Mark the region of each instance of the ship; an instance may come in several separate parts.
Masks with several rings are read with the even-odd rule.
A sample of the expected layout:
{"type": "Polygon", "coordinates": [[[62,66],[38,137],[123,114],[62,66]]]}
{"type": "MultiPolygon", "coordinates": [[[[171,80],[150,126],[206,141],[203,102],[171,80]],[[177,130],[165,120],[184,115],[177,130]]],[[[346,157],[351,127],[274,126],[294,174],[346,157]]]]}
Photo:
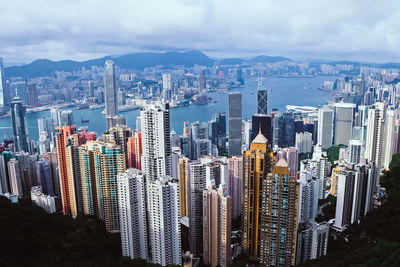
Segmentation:
{"type": "Polygon", "coordinates": [[[83,119],[81,116],[81,123],[89,123],[89,119],[83,119]]]}

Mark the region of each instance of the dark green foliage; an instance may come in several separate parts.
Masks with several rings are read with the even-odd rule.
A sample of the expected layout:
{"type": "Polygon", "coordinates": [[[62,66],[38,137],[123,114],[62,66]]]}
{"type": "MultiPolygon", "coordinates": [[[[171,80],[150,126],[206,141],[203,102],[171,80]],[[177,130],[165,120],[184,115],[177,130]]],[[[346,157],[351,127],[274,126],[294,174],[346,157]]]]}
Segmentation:
{"type": "Polygon", "coordinates": [[[327,154],[328,161],[333,165],[335,160],[338,160],[339,156],[339,149],[342,148],[347,147],[344,145],[336,145],[338,146],[333,146],[329,148],[326,150],[327,154]]]}
{"type": "Polygon", "coordinates": [[[319,213],[316,219],[317,222],[329,221],[329,220],[334,218],[335,217],[336,205],[336,196],[330,195],[328,195],[327,198],[324,199],[319,201],[319,205],[324,205],[322,209],[322,215],[320,214],[319,213]]]}
{"type": "Polygon", "coordinates": [[[26,199],[21,199],[18,204],[12,204],[6,197],[0,197],[0,266],[120,266],[143,266],[154,267],[158,265],[148,263],[142,260],[131,260],[128,258],[121,257],[121,251],[120,238],[119,234],[111,234],[106,231],[103,222],[92,216],[78,216],[74,221],[71,217],[59,215],[49,215],[26,199]]]}
{"type": "Polygon", "coordinates": [[[386,172],[381,178],[381,184],[386,190],[388,197],[386,201],[379,207],[369,213],[366,217],[362,219],[360,224],[353,225],[343,233],[336,235],[336,240],[330,239],[328,247],[329,250],[328,255],[319,259],[302,264],[301,266],[354,266],[352,267],[361,266],[371,267],[380,266],[400,266],[400,155],[394,155],[390,167],[390,171],[386,172]]]}
{"type": "Polygon", "coordinates": [[[300,153],[298,157],[298,167],[300,170],[300,165],[301,161],[307,159],[311,159],[312,157],[312,153],[300,153]]]}

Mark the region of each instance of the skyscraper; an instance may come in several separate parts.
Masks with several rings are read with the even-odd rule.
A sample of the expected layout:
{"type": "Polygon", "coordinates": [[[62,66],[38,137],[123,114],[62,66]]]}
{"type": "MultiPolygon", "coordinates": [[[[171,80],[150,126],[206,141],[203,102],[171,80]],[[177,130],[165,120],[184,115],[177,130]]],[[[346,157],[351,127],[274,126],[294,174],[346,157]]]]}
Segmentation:
{"type": "Polygon", "coordinates": [[[299,133],[296,133],[296,147],[299,153],[310,153],[312,150],[312,134],[307,132],[303,132],[299,133]]]}
{"type": "Polygon", "coordinates": [[[64,110],[60,112],[60,125],[63,126],[70,126],[74,125],[73,113],[72,110],[64,110]]]}
{"type": "Polygon", "coordinates": [[[178,181],[163,175],[156,180],[147,183],[148,222],[150,231],[149,236],[149,241],[151,248],[151,262],[157,264],[164,266],[171,264],[181,265],[181,232],[179,218],[180,211],[179,196],[179,186],[178,181]]]}
{"type": "Polygon", "coordinates": [[[232,204],[232,212],[231,216],[235,219],[242,214],[242,205],[243,201],[242,197],[243,191],[243,175],[242,171],[243,165],[242,157],[234,157],[228,159],[228,167],[229,179],[228,177],[229,184],[227,185],[232,204]]]}
{"type": "Polygon", "coordinates": [[[113,125],[112,121],[114,116],[118,115],[118,103],[116,78],[114,61],[110,60],[105,61],[104,72],[104,82],[105,100],[105,104],[107,123],[107,129],[108,129],[113,125]]]}
{"type": "Polygon", "coordinates": [[[94,97],[94,83],[93,81],[89,81],[88,84],[88,96],[90,97],[94,97]]]}
{"type": "Polygon", "coordinates": [[[170,126],[169,105],[151,104],[141,109],[142,147],[143,145],[142,169],[146,175],[148,181],[154,181],[158,178],[169,174],[169,167],[168,160],[171,153],[170,140],[170,126]]]}
{"type": "Polygon", "coordinates": [[[148,251],[147,228],[145,185],[145,175],[140,170],[134,169],[127,169],[124,173],[118,174],[117,178],[118,188],[118,200],[120,220],[122,255],[130,257],[132,259],[142,259],[149,260],[148,251]]]}
{"type": "Polygon", "coordinates": [[[295,145],[295,137],[294,120],[294,116],[292,112],[286,112],[280,115],[279,114],[274,116],[273,131],[273,145],[282,148],[293,146],[295,145]]]}
{"type": "Polygon", "coordinates": [[[28,141],[28,131],[25,114],[26,114],[26,109],[20,97],[17,94],[13,99],[10,106],[11,119],[12,121],[13,138],[14,152],[18,152],[22,150],[28,152],[29,152],[28,141]]]}
{"type": "Polygon", "coordinates": [[[120,229],[117,186],[117,175],[124,172],[126,168],[124,155],[120,147],[120,146],[110,143],[103,143],[101,146],[101,153],[95,153],[95,167],[97,170],[96,179],[97,195],[99,215],[100,219],[104,220],[107,231],[114,232],[118,232],[120,229]]]}
{"type": "Polygon", "coordinates": [[[386,108],[384,102],[378,102],[369,107],[368,111],[367,132],[366,136],[365,153],[365,157],[367,160],[375,162],[376,166],[377,176],[379,175],[382,164],[383,149],[385,120],[386,114],[386,108]]]}
{"type": "Polygon", "coordinates": [[[231,199],[224,189],[223,185],[219,186],[218,191],[214,189],[203,190],[203,259],[204,263],[210,266],[217,266],[226,267],[230,265],[230,260],[231,228],[231,199]]]}
{"type": "Polygon", "coordinates": [[[205,93],[206,85],[206,83],[204,75],[204,71],[202,70],[200,70],[200,74],[198,79],[199,87],[199,92],[201,93],[205,93]]]}
{"type": "Polygon", "coordinates": [[[287,163],[284,159],[280,159],[272,170],[262,182],[263,192],[262,196],[261,219],[260,249],[259,254],[259,258],[261,266],[291,266],[295,264],[295,252],[297,225],[297,194],[298,192],[296,178],[291,176],[287,163]]]}
{"type": "Polygon", "coordinates": [[[384,133],[384,139],[382,153],[383,153],[382,160],[382,167],[388,169],[390,163],[392,159],[393,154],[395,154],[394,150],[395,148],[395,122],[396,118],[395,114],[396,114],[394,110],[387,110],[386,115],[384,133]]]}
{"type": "Polygon", "coordinates": [[[27,87],[27,101],[28,106],[33,106],[37,105],[37,101],[38,97],[36,85],[35,83],[29,83],[27,87]]]}
{"type": "Polygon", "coordinates": [[[257,92],[257,113],[267,115],[268,113],[268,91],[265,89],[263,89],[259,88],[257,92]]]}
{"type": "Polygon", "coordinates": [[[193,161],[188,164],[189,171],[188,169],[189,177],[188,181],[189,185],[188,187],[189,219],[189,223],[190,227],[189,232],[189,243],[190,249],[193,254],[200,257],[203,253],[203,238],[202,240],[203,232],[203,203],[202,196],[203,192],[206,188],[206,167],[202,162],[198,161],[193,161]]]}
{"type": "Polygon", "coordinates": [[[142,146],[142,137],[141,132],[135,131],[137,132],[133,132],[133,136],[128,138],[127,149],[127,168],[135,168],[139,170],[141,170],[141,166],[142,146]]]}
{"type": "Polygon", "coordinates": [[[162,73],[163,91],[163,98],[166,102],[170,100],[172,95],[172,87],[171,74],[169,73],[164,73],[163,75],[162,73]]]}
{"type": "Polygon", "coordinates": [[[272,143],[273,137],[272,120],[271,116],[266,115],[262,114],[254,114],[256,115],[252,115],[252,124],[250,142],[257,136],[259,132],[261,126],[261,133],[266,137],[270,144],[272,143]]]}
{"type": "Polygon", "coordinates": [[[357,139],[353,139],[349,141],[348,149],[349,151],[349,162],[353,164],[359,164],[363,162],[364,160],[364,156],[365,148],[364,141],[357,139]]]}
{"type": "Polygon", "coordinates": [[[324,149],[328,148],[332,146],[333,130],[333,124],[334,114],[332,109],[328,108],[321,108],[320,110],[319,108],[318,119],[318,132],[317,136],[318,142],[324,149]]]}
{"type": "Polygon", "coordinates": [[[0,57],[0,107],[3,107],[7,106],[7,102],[6,91],[7,91],[6,87],[6,83],[3,64],[3,59],[4,58],[0,57]]]}
{"type": "Polygon", "coordinates": [[[260,248],[261,223],[260,219],[262,215],[262,202],[261,200],[263,192],[263,181],[269,172],[271,164],[271,156],[268,150],[268,141],[260,132],[250,145],[250,149],[245,151],[243,154],[243,210],[242,219],[242,244],[243,250],[252,260],[257,260],[259,256],[260,248]]]}
{"type": "Polygon", "coordinates": [[[319,223],[312,221],[308,221],[299,225],[299,230],[297,235],[296,258],[296,265],[297,265],[303,262],[318,258],[327,254],[328,241],[329,237],[329,230],[330,226],[327,222],[319,223]]]}
{"type": "Polygon", "coordinates": [[[241,151],[242,133],[241,129],[242,123],[242,96],[240,92],[235,92],[233,93],[229,93],[229,140],[228,157],[238,156],[241,155],[241,151]]]}
{"type": "Polygon", "coordinates": [[[354,118],[354,110],[356,105],[352,103],[335,103],[335,135],[334,137],[335,145],[343,144],[347,145],[352,137],[352,133],[354,118]]]}
{"type": "Polygon", "coordinates": [[[70,214],[71,208],[70,200],[69,195],[68,180],[67,169],[66,152],[65,148],[67,144],[68,137],[76,133],[76,126],[67,126],[65,127],[56,127],[55,131],[56,139],[57,156],[58,162],[59,177],[60,183],[61,195],[62,207],[64,215],[70,214]]]}

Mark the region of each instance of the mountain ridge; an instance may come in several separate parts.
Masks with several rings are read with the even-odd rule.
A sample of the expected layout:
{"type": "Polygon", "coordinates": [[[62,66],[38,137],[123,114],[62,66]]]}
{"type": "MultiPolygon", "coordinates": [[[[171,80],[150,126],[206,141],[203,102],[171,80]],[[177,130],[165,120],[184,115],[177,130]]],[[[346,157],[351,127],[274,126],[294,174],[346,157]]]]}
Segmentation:
{"type": "Polygon", "coordinates": [[[153,67],[158,65],[162,65],[167,68],[173,65],[183,65],[186,67],[192,66],[196,64],[206,66],[211,66],[218,61],[221,64],[241,64],[244,62],[249,62],[258,63],[267,62],[292,61],[291,59],[277,56],[278,57],[262,55],[246,60],[239,58],[229,58],[217,60],[212,59],[200,51],[194,50],[190,50],[185,52],[172,51],[163,53],[149,52],[134,53],[118,56],[108,56],[82,61],[67,60],[55,61],[47,59],[38,59],[31,62],[31,63],[19,66],[11,66],[5,68],[5,73],[7,77],[29,77],[27,78],[37,77],[54,76],[56,71],[65,71],[70,72],[83,69],[82,67],[89,69],[93,66],[102,66],[106,60],[110,59],[114,60],[115,64],[121,68],[136,69],[140,69],[141,70],[147,67],[153,67]]]}

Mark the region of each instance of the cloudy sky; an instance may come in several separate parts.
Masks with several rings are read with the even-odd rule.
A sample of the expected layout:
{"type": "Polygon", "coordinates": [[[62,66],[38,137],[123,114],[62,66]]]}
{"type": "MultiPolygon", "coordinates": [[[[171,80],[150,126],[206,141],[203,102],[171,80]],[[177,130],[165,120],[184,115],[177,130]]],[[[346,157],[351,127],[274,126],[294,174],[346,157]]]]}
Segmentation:
{"type": "Polygon", "coordinates": [[[208,55],[216,57],[243,57],[261,54],[286,56],[296,59],[341,59],[381,62],[400,62],[400,1],[340,0],[298,0],[168,0],[79,0],[0,0],[0,54],[4,59],[6,66],[25,63],[39,58],[84,60],[105,55],[118,55],[141,51],[200,50],[208,55]]]}

